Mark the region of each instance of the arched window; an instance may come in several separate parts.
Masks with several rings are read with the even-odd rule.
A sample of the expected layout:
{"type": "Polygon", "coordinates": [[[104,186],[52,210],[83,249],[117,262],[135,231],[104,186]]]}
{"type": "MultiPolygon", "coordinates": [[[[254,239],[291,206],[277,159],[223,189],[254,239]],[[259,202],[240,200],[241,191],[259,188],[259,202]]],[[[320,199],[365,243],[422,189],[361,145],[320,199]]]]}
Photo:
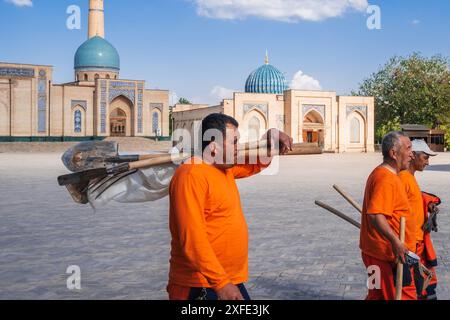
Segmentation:
{"type": "Polygon", "coordinates": [[[155,133],[155,135],[158,135],[159,131],[159,116],[158,112],[153,112],[152,117],[152,125],[153,133],[155,133]]]}
{"type": "Polygon", "coordinates": [[[76,110],[74,114],[74,132],[77,133],[81,133],[82,131],[82,117],[81,112],[80,110],[76,110]]]}
{"type": "Polygon", "coordinates": [[[99,74],[95,74],[95,79],[99,79],[100,78],[99,74]]]}
{"type": "Polygon", "coordinates": [[[108,75],[110,74],[106,75],[106,79],[110,79],[110,75],[108,75]]]}
{"type": "Polygon", "coordinates": [[[87,81],[88,81],[88,74],[84,74],[84,80],[87,81]]]}
{"type": "Polygon", "coordinates": [[[352,118],[350,125],[350,143],[360,143],[360,121],[356,118],[352,118]]]}
{"type": "Polygon", "coordinates": [[[249,140],[250,141],[255,141],[259,140],[260,136],[260,131],[261,125],[260,120],[256,117],[252,117],[249,122],[248,134],[249,140]]]}

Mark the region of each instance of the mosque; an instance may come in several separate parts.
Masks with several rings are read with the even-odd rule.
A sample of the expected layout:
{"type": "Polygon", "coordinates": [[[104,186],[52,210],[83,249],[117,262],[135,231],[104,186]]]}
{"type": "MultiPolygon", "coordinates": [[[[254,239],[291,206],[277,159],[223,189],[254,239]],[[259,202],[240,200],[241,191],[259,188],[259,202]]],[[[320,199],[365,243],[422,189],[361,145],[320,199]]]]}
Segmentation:
{"type": "Polygon", "coordinates": [[[148,90],[144,80],[128,80],[120,79],[120,59],[117,49],[105,39],[104,22],[104,0],[90,0],[88,39],[76,51],[74,59],[74,82],[59,84],[53,83],[53,66],[13,63],[0,63],[0,141],[62,141],[96,139],[111,136],[162,137],[169,136],[169,90],[148,90]]]}
{"type": "MultiPolygon", "coordinates": [[[[240,124],[239,129],[242,141],[256,141],[268,128],[277,128],[287,133],[293,138],[295,143],[317,143],[324,152],[374,152],[374,98],[357,96],[338,96],[334,91],[309,91],[289,89],[285,76],[276,68],[270,64],[267,56],[264,64],[249,75],[245,83],[245,92],[235,92],[230,99],[224,99],[218,106],[209,106],[205,104],[178,104],[174,107],[172,116],[173,120],[174,135],[186,136],[183,132],[188,132],[192,137],[198,129],[199,124],[204,117],[211,113],[223,113],[234,117],[240,124]]],[[[189,143],[194,144],[196,140],[192,139],[189,143]]],[[[174,140],[179,141],[176,136],[174,140]]]]}
{"type": "Polygon", "coordinates": [[[235,92],[232,96],[214,107],[205,104],[187,105],[177,104],[172,111],[172,119],[169,119],[169,90],[147,90],[145,81],[120,79],[120,58],[116,48],[105,39],[104,22],[104,0],[90,0],[88,39],[76,51],[74,59],[74,82],[60,84],[53,83],[53,66],[0,63],[0,141],[60,141],[102,139],[109,136],[158,137],[170,137],[169,120],[176,135],[180,131],[188,132],[193,136],[199,122],[207,115],[214,112],[225,113],[239,120],[242,140],[257,140],[268,128],[277,128],[291,135],[296,143],[308,142],[317,144],[326,152],[374,152],[374,97],[338,96],[334,91],[309,91],[289,89],[285,76],[276,68],[270,64],[267,56],[264,64],[249,75],[245,83],[245,92],[235,92]]]}

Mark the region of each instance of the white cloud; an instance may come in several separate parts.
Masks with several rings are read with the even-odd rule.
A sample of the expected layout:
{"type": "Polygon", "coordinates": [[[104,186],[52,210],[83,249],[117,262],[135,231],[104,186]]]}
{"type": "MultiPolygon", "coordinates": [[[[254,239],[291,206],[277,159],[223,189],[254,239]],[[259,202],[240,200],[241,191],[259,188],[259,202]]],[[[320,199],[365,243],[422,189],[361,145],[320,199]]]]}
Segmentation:
{"type": "Polygon", "coordinates": [[[413,25],[417,25],[420,24],[420,20],[416,19],[411,22],[413,25]]]}
{"type": "Polygon", "coordinates": [[[291,89],[304,90],[321,90],[322,88],[319,81],[310,76],[305,74],[300,70],[296,72],[291,82],[290,87],[291,89]]]}
{"type": "Polygon", "coordinates": [[[233,98],[233,95],[236,90],[230,89],[220,86],[216,85],[218,86],[214,86],[210,93],[210,97],[213,99],[217,100],[220,103],[223,99],[232,98],[233,98]]]}
{"type": "Polygon", "coordinates": [[[365,11],[369,4],[367,0],[193,0],[197,6],[197,13],[202,16],[220,19],[244,19],[248,17],[257,17],[272,20],[291,22],[296,22],[301,20],[318,21],[343,15],[348,10],[365,11]]]}
{"type": "Polygon", "coordinates": [[[15,6],[22,7],[32,7],[33,5],[33,4],[32,0],[5,0],[6,2],[14,4],[15,6]]]}

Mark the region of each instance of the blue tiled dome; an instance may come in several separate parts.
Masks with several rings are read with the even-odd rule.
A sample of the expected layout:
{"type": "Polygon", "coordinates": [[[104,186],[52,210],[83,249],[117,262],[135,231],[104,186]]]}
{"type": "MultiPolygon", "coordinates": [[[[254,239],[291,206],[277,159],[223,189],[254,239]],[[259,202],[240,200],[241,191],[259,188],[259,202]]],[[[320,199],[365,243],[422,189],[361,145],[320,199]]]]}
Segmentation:
{"type": "Polygon", "coordinates": [[[250,75],[247,79],[245,86],[245,92],[252,93],[264,93],[281,94],[288,89],[287,81],[284,75],[276,68],[268,63],[268,59],[266,57],[266,64],[260,67],[250,74],[250,75]]]}
{"type": "Polygon", "coordinates": [[[95,70],[112,69],[118,71],[120,70],[120,58],[118,53],[116,49],[107,41],[101,37],[95,36],[84,42],[78,49],[75,55],[74,62],[74,66],[75,70],[95,70]]]}

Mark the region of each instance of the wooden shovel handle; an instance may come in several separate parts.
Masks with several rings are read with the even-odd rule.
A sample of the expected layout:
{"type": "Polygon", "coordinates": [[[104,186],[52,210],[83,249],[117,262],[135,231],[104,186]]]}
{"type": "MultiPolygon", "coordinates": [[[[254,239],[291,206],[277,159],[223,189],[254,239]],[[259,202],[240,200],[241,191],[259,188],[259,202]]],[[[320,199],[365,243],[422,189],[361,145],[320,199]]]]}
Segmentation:
{"type": "MultiPolygon", "coordinates": [[[[395,300],[402,300],[403,277],[403,264],[400,260],[397,264],[396,285],[396,291],[395,300]]],[[[400,240],[403,244],[405,241],[406,219],[405,217],[401,217],[400,222],[400,240]]]]}
{"type": "Polygon", "coordinates": [[[183,153],[179,154],[174,154],[160,155],[157,157],[142,160],[129,163],[129,170],[140,169],[149,167],[154,166],[168,164],[182,161],[187,159],[192,156],[191,154],[183,153]]]}

